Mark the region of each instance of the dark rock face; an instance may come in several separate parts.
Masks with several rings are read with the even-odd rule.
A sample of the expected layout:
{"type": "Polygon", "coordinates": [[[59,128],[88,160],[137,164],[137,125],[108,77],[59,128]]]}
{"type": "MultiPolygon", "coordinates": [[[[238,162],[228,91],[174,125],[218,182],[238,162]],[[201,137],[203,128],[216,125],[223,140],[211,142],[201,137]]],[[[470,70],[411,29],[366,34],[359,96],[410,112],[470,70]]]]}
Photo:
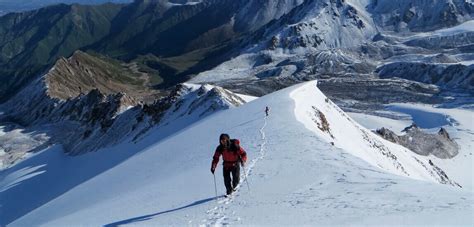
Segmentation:
{"type": "Polygon", "coordinates": [[[432,162],[433,161],[429,160],[429,164],[440,178],[440,182],[443,184],[450,184],[454,186],[456,186],[461,188],[463,187],[459,184],[451,180],[443,170],[432,162]]]}
{"type": "Polygon", "coordinates": [[[474,93],[474,65],[467,66],[459,64],[434,64],[415,62],[397,62],[382,66],[376,70],[381,78],[391,78],[395,77],[412,80],[424,83],[435,84],[443,88],[452,89],[464,89],[474,93]]]}
{"type": "Polygon", "coordinates": [[[400,136],[396,135],[393,131],[383,128],[376,130],[376,133],[385,139],[390,141],[401,145],[409,149],[418,154],[426,156],[432,154],[437,157],[444,159],[451,158],[455,157],[458,153],[459,148],[457,143],[451,139],[447,131],[442,127],[437,134],[433,134],[425,133],[414,124],[402,130],[407,134],[400,136]]]}
{"type": "Polygon", "coordinates": [[[369,11],[375,15],[374,21],[380,26],[387,29],[397,31],[429,31],[441,28],[455,25],[473,18],[474,14],[474,4],[471,2],[463,0],[455,0],[451,1],[441,0],[401,0],[397,1],[387,0],[374,0],[369,6],[369,11]]]}
{"type": "Polygon", "coordinates": [[[474,32],[467,32],[463,33],[457,34],[432,37],[428,37],[416,38],[405,42],[406,45],[413,46],[422,47],[427,49],[438,50],[468,46],[474,44],[474,32]]]}

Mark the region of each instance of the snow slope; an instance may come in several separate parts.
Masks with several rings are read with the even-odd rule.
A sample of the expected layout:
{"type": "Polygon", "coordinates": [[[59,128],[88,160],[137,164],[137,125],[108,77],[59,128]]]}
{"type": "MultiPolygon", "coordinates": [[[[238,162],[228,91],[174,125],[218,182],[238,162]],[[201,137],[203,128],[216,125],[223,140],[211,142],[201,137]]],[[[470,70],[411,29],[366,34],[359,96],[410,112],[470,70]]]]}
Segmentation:
{"type": "MultiPolygon", "coordinates": [[[[473,199],[472,191],[435,183],[436,179],[404,157],[399,160],[411,177],[425,179],[421,181],[388,173],[382,169],[399,174],[391,162],[385,162],[376,155],[366,157],[365,144],[358,136],[365,135],[372,140],[372,135],[349,118],[350,125],[340,125],[335,121],[343,121],[346,116],[320,93],[313,81],[285,89],[260,98],[236,108],[220,111],[174,134],[157,141],[161,135],[159,130],[152,131],[142,140],[135,144],[125,143],[75,157],[64,156],[60,147],[53,147],[0,173],[0,183],[1,225],[19,226],[44,225],[48,226],[83,225],[89,226],[148,225],[224,225],[228,224],[259,225],[337,224],[342,225],[389,223],[398,224],[457,224],[472,225],[473,199]],[[219,196],[215,198],[213,177],[209,170],[212,155],[221,132],[226,132],[235,138],[239,138],[249,157],[238,191],[230,198],[221,198],[224,191],[221,166],[217,169],[216,177],[219,196]],[[307,112],[314,104],[326,116],[335,139],[335,146],[330,145],[327,133],[320,130],[307,112]],[[346,139],[339,137],[344,130],[365,132],[346,139]],[[270,116],[264,118],[264,108],[268,105],[271,109],[270,116]],[[30,211],[21,210],[32,203],[28,200],[36,201],[30,211]],[[368,164],[375,161],[381,168],[368,164]],[[351,143],[359,146],[348,147],[351,143]]],[[[380,140],[393,153],[402,157],[397,148],[380,140]]]]}
{"type": "Polygon", "coordinates": [[[300,121],[309,129],[317,133],[319,137],[324,139],[329,143],[333,143],[347,152],[362,159],[375,166],[377,166],[392,173],[411,177],[416,179],[420,179],[434,181],[441,181],[431,168],[421,168],[420,164],[423,166],[429,166],[425,157],[417,155],[403,147],[386,141],[358,124],[328,99],[319,90],[315,92],[316,88],[314,83],[308,83],[303,86],[292,96],[296,101],[296,106],[295,110],[297,118],[300,121]]]}
{"type": "Polygon", "coordinates": [[[472,110],[464,109],[459,109],[437,108],[429,105],[401,103],[396,104],[390,104],[388,107],[389,110],[400,112],[409,115],[414,123],[421,126],[426,126],[424,130],[435,132],[441,127],[444,127],[452,138],[459,144],[460,148],[458,155],[451,159],[440,159],[430,155],[430,159],[431,159],[443,169],[450,173],[451,178],[462,185],[466,188],[472,190],[474,185],[474,172],[473,165],[474,161],[473,157],[474,143],[474,116],[472,110]],[[432,117],[437,115],[439,117],[432,117]]]}
{"type": "MultiPolygon", "coordinates": [[[[473,160],[474,134],[474,124],[473,111],[466,109],[452,109],[435,107],[428,105],[409,103],[395,103],[387,106],[388,110],[393,111],[396,115],[403,114],[398,116],[399,120],[377,116],[359,113],[349,113],[350,116],[365,127],[374,130],[378,129],[382,127],[388,128],[400,135],[403,134],[401,131],[408,126],[414,123],[425,131],[431,133],[437,133],[441,127],[446,129],[453,140],[456,141],[460,148],[458,155],[451,159],[441,159],[434,156],[429,156],[430,159],[444,170],[448,172],[450,177],[455,181],[459,183],[468,190],[472,190],[474,178],[473,160]]],[[[386,111],[384,114],[388,114],[386,111]]]]}

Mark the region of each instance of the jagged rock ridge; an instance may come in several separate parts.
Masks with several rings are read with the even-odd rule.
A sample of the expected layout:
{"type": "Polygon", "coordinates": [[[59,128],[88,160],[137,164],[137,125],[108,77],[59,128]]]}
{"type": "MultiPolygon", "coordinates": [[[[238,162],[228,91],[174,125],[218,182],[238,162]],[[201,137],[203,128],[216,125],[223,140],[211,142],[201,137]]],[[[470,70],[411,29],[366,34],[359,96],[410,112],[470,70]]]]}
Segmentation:
{"type": "Polygon", "coordinates": [[[414,124],[404,130],[405,134],[400,136],[396,134],[392,131],[388,129],[383,128],[376,130],[377,134],[386,139],[390,141],[401,145],[409,149],[418,154],[422,155],[427,156],[431,154],[437,157],[442,159],[451,158],[455,157],[458,153],[459,145],[453,140],[452,140],[446,130],[443,128],[440,129],[437,134],[431,134],[424,132],[414,124]]]}

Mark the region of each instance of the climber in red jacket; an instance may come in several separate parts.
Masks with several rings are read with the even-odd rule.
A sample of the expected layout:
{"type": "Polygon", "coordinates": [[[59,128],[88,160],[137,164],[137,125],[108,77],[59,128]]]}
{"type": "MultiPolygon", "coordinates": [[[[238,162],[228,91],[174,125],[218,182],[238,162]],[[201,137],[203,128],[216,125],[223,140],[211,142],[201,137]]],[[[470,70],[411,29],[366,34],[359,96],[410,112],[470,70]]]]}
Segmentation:
{"type": "Polygon", "coordinates": [[[221,154],[223,158],[223,168],[224,182],[226,189],[226,194],[229,195],[234,191],[238,184],[240,179],[240,164],[244,165],[247,159],[246,153],[244,149],[240,145],[240,141],[237,139],[230,139],[229,134],[220,134],[219,141],[220,145],[217,147],[213,157],[211,168],[211,172],[214,174],[216,168],[219,161],[221,154]],[[230,178],[232,174],[232,179],[230,178]]]}

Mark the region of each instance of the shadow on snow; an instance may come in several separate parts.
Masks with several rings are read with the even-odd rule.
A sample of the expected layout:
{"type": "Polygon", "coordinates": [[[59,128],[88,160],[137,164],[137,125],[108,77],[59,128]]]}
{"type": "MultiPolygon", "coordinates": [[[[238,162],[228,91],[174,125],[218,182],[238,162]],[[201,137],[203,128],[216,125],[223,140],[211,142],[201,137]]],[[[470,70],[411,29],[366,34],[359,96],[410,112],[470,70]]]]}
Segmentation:
{"type": "Polygon", "coordinates": [[[115,227],[120,225],[131,224],[137,222],[139,222],[149,220],[157,216],[168,213],[173,212],[187,208],[209,202],[216,199],[224,197],[225,196],[219,196],[217,197],[213,197],[200,200],[194,202],[190,204],[180,207],[164,211],[159,212],[152,214],[145,215],[128,219],[104,225],[104,227],[115,227]]]}

